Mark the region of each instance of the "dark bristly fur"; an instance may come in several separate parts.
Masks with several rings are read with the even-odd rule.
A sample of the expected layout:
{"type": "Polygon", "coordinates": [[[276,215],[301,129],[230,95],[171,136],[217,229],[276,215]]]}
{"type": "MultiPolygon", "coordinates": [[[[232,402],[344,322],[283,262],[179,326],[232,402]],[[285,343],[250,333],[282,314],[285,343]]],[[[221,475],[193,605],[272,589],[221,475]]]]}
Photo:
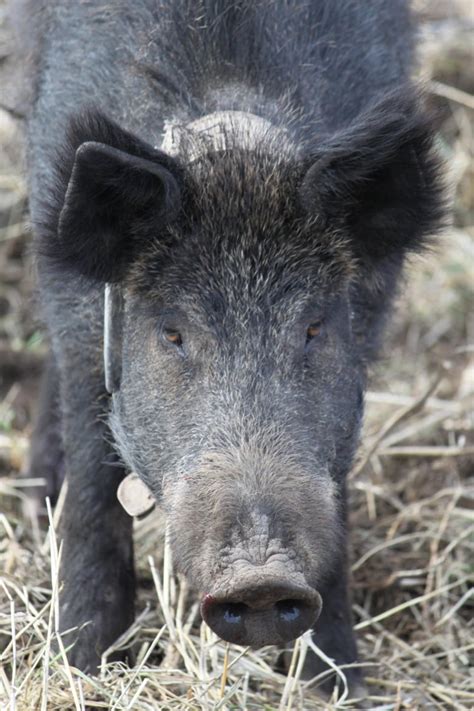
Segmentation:
{"type": "Polygon", "coordinates": [[[65,142],[58,149],[54,165],[53,188],[48,191],[42,206],[39,228],[44,239],[37,241],[37,252],[48,262],[63,270],[70,270],[101,282],[117,280],[131,250],[129,235],[132,225],[139,224],[152,230],[161,219],[166,226],[167,215],[171,215],[177,211],[179,170],[173,159],[127,132],[99,112],[89,108],[70,120],[65,142]],[[104,259],[103,249],[108,253],[104,259]],[[101,200],[94,203],[98,195],[101,200]],[[161,192],[163,199],[157,199],[161,192]]]}
{"type": "MultiPolygon", "coordinates": [[[[36,61],[29,126],[30,197],[41,291],[54,354],[48,382],[59,378],[63,443],[68,482],[63,521],[61,629],[93,621],[79,633],[69,658],[83,669],[95,669],[103,651],[133,618],[134,578],[130,522],[115,498],[124,470],[135,469],[167,511],[177,566],[201,592],[231,598],[237,580],[249,580],[249,589],[273,575],[322,594],[323,610],[314,628],[317,644],[340,665],[356,661],[346,578],[346,476],[356,449],[362,415],[366,365],[374,355],[407,256],[423,249],[442,224],[445,208],[441,168],[434,147],[434,123],[410,77],[413,67],[413,31],[406,0],[232,0],[148,0],[83,3],[56,0],[34,4],[36,61]],[[191,136],[172,156],[160,149],[166,121],[183,126],[211,112],[233,110],[251,112],[272,124],[248,145],[229,127],[224,149],[197,152],[191,136]],[[124,297],[120,388],[110,399],[105,393],[102,360],[104,282],[114,281],[124,297]]],[[[307,656],[305,676],[314,676],[326,667],[314,656],[307,656]]],[[[361,678],[354,668],[346,673],[354,690],[361,678]]]]}
{"type": "Polygon", "coordinates": [[[439,179],[441,169],[440,160],[433,148],[434,135],[432,115],[424,110],[421,98],[413,86],[396,89],[371,106],[348,127],[336,133],[319,148],[318,157],[310,168],[303,184],[303,198],[309,210],[316,199],[318,208],[331,218],[345,214],[350,233],[354,240],[355,250],[363,262],[369,258],[371,268],[377,260],[386,256],[402,257],[407,251],[418,252],[426,246],[426,240],[439,230],[445,210],[443,183],[439,179]]]}

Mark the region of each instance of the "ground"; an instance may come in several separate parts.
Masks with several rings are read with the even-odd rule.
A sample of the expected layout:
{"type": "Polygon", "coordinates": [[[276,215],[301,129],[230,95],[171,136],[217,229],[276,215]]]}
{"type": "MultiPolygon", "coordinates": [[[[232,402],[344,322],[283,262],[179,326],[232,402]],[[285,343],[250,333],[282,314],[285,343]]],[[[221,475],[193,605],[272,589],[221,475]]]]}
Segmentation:
{"type": "MultiPolygon", "coordinates": [[[[443,118],[439,141],[453,188],[454,223],[432,253],[412,263],[381,358],[371,375],[364,439],[350,481],[352,543],[351,548],[354,619],[367,681],[367,706],[380,709],[469,709],[474,707],[473,651],[474,469],[474,268],[473,137],[474,133],[473,14],[471,2],[417,2],[422,21],[422,75],[443,118]]],[[[196,623],[196,604],[173,574],[168,548],[163,546],[163,522],[157,513],[136,524],[136,544],[139,579],[138,618],[129,635],[138,651],[134,669],[104,664],[100,678],[91,678],[66,665],[63,655],[50,651],[56,623],[58,541],[28,505],[28,492],[36,483],[24,478],[40,372],[48,345],[36,303],[21,145],[21,106],[15,106],[11,97],[17,69],[11,62],[11,33],[0,0],[0,106],[0,584],[0,707],[14,710],[106,708],[121,709],[313,709],[326,707],[313,690],[298,679],[301,665],[309,643],[305,636],[297,643],[288,679],[271,670],[277,652],[272,649],[254,653],[218,642],[206,627],[196,623]]],[[[341,696],[328,705],[332,708],[359,707],[341,696]]]]}

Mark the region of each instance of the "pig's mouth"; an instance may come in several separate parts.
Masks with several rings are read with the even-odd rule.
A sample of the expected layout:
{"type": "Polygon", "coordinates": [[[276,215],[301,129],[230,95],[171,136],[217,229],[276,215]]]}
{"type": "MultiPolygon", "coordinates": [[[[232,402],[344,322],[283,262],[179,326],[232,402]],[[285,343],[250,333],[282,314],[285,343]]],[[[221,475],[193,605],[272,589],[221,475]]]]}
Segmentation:
{"type": "Polygon", "coordinates": [[[280,645],[291,641],[313,626],[319,616],[322,606],[322,601],[318,592],[307,585],[294,584],[291,580],[264,578],[250,584],[241,581],[238,586],[230,591],[217,591],[206,594],[201,603],[201,615],[212,630],[224,641],[256,648],[271,644],[280,645]]]}

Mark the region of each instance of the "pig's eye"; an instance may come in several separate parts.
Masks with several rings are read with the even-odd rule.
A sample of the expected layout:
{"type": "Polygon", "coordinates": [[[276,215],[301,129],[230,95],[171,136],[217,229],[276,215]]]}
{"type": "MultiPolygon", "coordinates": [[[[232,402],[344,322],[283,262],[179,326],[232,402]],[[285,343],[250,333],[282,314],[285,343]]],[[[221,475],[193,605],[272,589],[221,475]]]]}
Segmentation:
{"type": "Polygon", "coordinates": [[[316,338],[320,335],[322,330],[323,324],[322,320],[317,320],[319,321],[315,321],[308,326],[306,334],[306,345],[308,345],[312,340],[316,338]]]}
{"type": "Polygon", "coordinates": [[[174,345],[179,348],[181,348],[183,344],[181,334],[177,331],[169,329],[165,329],[163,333],[164,339],[169,343],[174,345]]]}

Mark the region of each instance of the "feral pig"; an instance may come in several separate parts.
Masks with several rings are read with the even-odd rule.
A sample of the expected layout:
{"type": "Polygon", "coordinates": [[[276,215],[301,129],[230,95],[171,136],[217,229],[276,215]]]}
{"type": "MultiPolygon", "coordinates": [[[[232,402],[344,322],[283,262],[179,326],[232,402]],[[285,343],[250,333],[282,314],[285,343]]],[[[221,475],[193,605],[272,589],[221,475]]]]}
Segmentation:
{"type": "MultiPolygon", "coordinates": [[[[23,32],[36,37],[28,138],[31,217],[35,235],[39,287],[52,345],[43,409],[35,435],[34,475],[48,475],[51,461],[64,462],[68,485],[62,517],[61,630],[79,626],[69,660],[84,670],[96,670],[102,652],[128,627],[134,617],[134,579],[131,520],[117,501],[117,487],[127,472],[135,471],[167,513],[175,564],[202,596],[202,617],[222,639],[244,645],[285,644],[311,627],[320,648],[340,665],[357,660],[347,591],[345,482],[357,445],[362,415],[367,365],[373,358],[407,255],[420,251],[440,226],[444,211],[441,169],[433,148],[434,128],[413,79],[413,28],[405,0],[150,0],[43,1],[31,3],[23,32]],[[61,452],[53,454],[40,441],[60,399],[61,452]],[[107,299],[104,373],[104,292],[107,299]]],[[[326,667],[313,653],[306,658],[305,677],[313,677],[326,667]]],[[[354,689],[361,677],[354,668],[346,673],[354,689]]]]}

